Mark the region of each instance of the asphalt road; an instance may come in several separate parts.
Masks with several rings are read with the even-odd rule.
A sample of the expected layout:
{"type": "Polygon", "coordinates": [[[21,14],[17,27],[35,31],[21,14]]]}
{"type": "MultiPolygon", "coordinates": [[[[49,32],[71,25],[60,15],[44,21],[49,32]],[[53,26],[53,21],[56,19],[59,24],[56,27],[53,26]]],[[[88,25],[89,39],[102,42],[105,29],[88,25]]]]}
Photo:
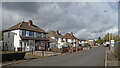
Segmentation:
{"type": "Polygon", "coordinates": [[[105,52],[105,47],[103,46],[98,46],[100,47],[95,47],[89,50],[87,50],[79,52],[72,53],[63,55],[55,56],[51,57],[43,58],[39,60],[35,60],[31,61],[18,64],[11,65],[14,66],[104,66],[105,52]]]}

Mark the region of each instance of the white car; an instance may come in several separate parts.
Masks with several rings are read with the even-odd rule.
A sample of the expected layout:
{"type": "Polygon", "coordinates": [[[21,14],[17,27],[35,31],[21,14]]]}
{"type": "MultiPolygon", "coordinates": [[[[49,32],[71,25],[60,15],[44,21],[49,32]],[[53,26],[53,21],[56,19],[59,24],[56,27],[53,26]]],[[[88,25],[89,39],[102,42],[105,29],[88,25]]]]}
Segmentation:
{"type": "Polygon", "coordinates": [[[106,44],[104,43],[103,44],[106,48],[106,44]]]}

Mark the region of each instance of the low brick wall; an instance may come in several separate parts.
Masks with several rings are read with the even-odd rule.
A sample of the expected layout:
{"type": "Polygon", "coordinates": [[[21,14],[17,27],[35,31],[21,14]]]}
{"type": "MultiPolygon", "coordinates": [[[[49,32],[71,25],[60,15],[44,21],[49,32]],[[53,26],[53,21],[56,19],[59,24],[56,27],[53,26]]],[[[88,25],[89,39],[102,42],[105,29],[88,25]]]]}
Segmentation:
{"type": "Polygon", "coordinates": [[[52,49],[52,51],[61,52],[62,52],[62,49],[52,49]]]}
{"type": "Polygon", "coordinates": [[[32,52],[28,52],[25,54],[32,54],[38,56],[47,56],[58,55],[62,53],[60,53],[49,51],[33,51],[33,54],[32,52]]]}

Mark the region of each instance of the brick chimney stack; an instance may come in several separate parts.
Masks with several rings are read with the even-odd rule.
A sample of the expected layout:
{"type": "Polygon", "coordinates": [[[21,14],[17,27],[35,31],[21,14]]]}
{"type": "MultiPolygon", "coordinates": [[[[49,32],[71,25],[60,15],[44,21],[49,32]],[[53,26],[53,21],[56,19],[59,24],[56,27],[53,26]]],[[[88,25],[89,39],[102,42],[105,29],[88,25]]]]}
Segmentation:
{"type": "Polygon", "coordinates": [[[33,24],[32,20],[29,20],[28,23],[28,25],[32,25],[33,24]]]}
{"type": "Polygon", "coordinates": [[[71,31],[70,35],[72,36],[73,34],[71,31]]]}
{"type": "Polygon", "coordinates": [[[59,31],[57,29],[56,34],[59,34],[59,31]]]}

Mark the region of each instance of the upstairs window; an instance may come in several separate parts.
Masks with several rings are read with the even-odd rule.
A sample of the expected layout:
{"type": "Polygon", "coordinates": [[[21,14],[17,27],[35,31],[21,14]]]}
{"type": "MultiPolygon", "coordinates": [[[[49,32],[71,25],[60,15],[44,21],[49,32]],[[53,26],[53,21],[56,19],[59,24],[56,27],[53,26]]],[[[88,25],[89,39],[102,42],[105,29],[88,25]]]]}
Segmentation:
{"type": "Polygon", "coordinates": [[[46,38],[46,34],[45,33],[43,37],[46,38]]]}
{"type": "Polygon", "coordinates": [[[8,32],[8,39],[10,36],[10,32],[8,32]]]}
{"type": "Polygon", "coordinates": [[[58,38],[58,37],[55,38],[57,42],[58,38]]]}
{"type": "Polygon", "coordinates": [[[42,36],[40,32],[37,32],[37,37],[41,37],[42,36]]]}
{"type": "Polygon", "coordinates": [[[68,42],[68,39],[66,39],[66,42],[68,42]]]}
{"type": "Polygon", "coordinates": [[[22,36],[26,36],[26,31],[24,30],[22,30],[22,36]]]}
{"type": "Polygon", "coordinates": [[[29,30],[29,35],[30,37],[34,37],[34,32],[30,31],[29,30]]]}
{"type": "Polygon", "coordinates": [[[61,42],[64,42],[63,38],[61,38],[61,42]]]}

